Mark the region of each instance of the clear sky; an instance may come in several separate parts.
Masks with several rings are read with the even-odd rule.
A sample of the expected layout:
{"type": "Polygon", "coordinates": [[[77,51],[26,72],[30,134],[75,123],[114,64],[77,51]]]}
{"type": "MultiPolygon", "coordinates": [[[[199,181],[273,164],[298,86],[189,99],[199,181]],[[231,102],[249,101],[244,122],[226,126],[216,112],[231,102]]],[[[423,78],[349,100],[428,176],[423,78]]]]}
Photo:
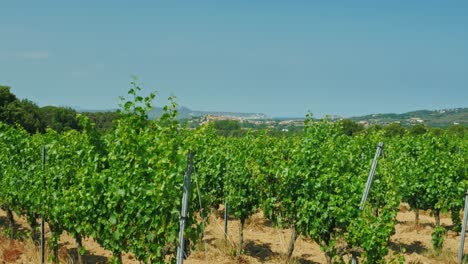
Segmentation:
{"type": "Polygon", "coordinates": [[[132,74],[138,76],[145,91],[157,90],[161,99],[175,94],[180,104],[195,110],[208,110],[250,112],[261,112],[271,116],[303,116],[309,111],[319,116],[326,114],[349,116],[371,113],[404,112],[412,110],[468,107],[468,1],[330,1],[277,1],[273,0],[197,1],[166,0],[162,1],[98,1],[0,0],[0,84],[11,86],[13,92],[21,98],[27,98],[41,105],[64,105],[90,109],[107,109],[117,107],[118,96],[124,95],[129,88],[132,74]]]}

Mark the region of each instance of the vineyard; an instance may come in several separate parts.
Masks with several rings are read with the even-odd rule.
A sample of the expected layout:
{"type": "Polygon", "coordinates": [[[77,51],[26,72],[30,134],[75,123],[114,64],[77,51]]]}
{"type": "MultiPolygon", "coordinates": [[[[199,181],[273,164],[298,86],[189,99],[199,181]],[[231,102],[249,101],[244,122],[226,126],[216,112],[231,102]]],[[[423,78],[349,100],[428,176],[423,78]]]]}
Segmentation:
{"type": "Polygon", "coordinates": [[[190,130],[176,120],[177,109],[172,97],[161,118],[149,120],[147,114],[153,104],[154,94],[144,97],[139,95],[140,87],[136,86],[128,92],[130,98],[122,98],[120,106],[121,115],[112,131],[101,135],[87,118],[79,117],[83,131],[70,130],[61,134],[49,129],[43,134],[30,134],[21,128],[0,123],[0,206],[6,213],[10,228],[4,230],[13,238],[18,237],[13,213],[26,219],[31,229],[30,238],[39,245],[41,218],[47,223],[51,233],[48,243],[52,262],[57,262],[61,235],[66,231],[79,245],[79,262],[85,263],[86,248],[81,241],[90,237],[103,248],[113,253],[111,262],[122,263],[122,254],[129,253],[143,263],[175,262],[179,242],[180,221],[185,222],[183,253],[188,256],[195,246],[203,244],[206,228],[214,212],[225,211],[231,222],[235,220],[239,227],[234,255],[240,256],[245,252],[244,227],[251,217],[261,212],[276,230],[290,230],[288,250],[282,253],[291,262],[297,239],[305,239],[317,245],[328,263],[344,263],[354,258],[359,263],[406,262],[401,254],[388,259],[390,237],[394,234],[400,205],[405,202],[414,213],[414,223],[418,224],[420,209],[429,212],[433,218],[432,245],[436,252],[443,250],[447,229],[441,223],[441,214],[451,215],[453,226],[450,231],[461,232],[461,217],[467,187],[468,136],[442,132],[388,137],[381,131],[367,130],[349,137],[338,123],[315,120],[308,116],[302,133],[286,136],[272,135],[266,131],[252,131],[238,137],[222,137],[211,124],[190,130]],[[187,216],[181,217],[184,177],[188,171],[192,171],[187,216]],[[366,202],[360,203],[375,156],[378,162],[366,202]],[[383,142],[381,156],[375,155],[379,142],[383,142]]]}

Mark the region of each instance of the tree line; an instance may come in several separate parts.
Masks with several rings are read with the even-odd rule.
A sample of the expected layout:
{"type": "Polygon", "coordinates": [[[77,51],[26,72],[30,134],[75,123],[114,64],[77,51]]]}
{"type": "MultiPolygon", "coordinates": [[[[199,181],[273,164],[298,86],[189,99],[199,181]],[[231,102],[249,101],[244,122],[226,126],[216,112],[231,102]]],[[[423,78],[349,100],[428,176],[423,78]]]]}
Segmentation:
{"type": "MultiPolygon", "coordinates": [[[[85,115],[95,126],[96,130],[102,133],[107,132],[115,128],[116,124],[115,121],[122,116],[117,111],[101,112],[84,112],[80,113],[69,107],[46,106],[40,107],[32,101],[27,99],[19,99],[16,95],[11,92],[11,87],[0,85],[0,121],[12,125],[19,125],[31,134],[38,133],[44,133],[48,127],[58,132],[63,132],[71,130],[82,130],[77,117],[77,114],[85,115]]],[[[444,129],[430,127],[423,124],[419,124],[410,127],[406,127],[398,123],[394,123],[386,125],[374,125],[367,127],[350,119],[344,119],[339,121],[345,135],[354,136],[367,131],[372,131],[374,132],[383,130],[386,137],[401,137],[406,134],[415,135],[422,135],[430,132],[431,134],[440,135],[444,132],[444,129]]],[[[246,126],[235,120],[218,120],[214,122],[214,126],[220,135],[231,137],[237,137],[245,135],[246,130],[258,130],[265,129],[265,127],[246,126]]],[[[468,127],[461,125],[453,125],[446,128],[449,133],[463,137],[468,129],[468,127]]],[[[286,133],[279,130],[272,129],[269,133],[277,136],[297,134],[303,130],[299,127],[286,133]]]]}
{"type": "MultiPolygon", "coordinates": [[[[79,123],[77,116],[78,112],[74,109],[68,107],[48,106],[40,107],[32,101],[27,99],[19,99],[15,94],[11,92],[11,87],[0,85],[0,121],[12,125],[18,125],[31,134],[38,133],[44,133],[48,127],[58,132],[63,132],[71,130],[76,130],[80,131],[83,129],[79,123]]],[[[96,128],[101,132],[109,130],[115,127],[114,121],[120,115],[116,112],[90,112],[82,114],[88,117],[92,122],[96,124],[96,128]]]]}

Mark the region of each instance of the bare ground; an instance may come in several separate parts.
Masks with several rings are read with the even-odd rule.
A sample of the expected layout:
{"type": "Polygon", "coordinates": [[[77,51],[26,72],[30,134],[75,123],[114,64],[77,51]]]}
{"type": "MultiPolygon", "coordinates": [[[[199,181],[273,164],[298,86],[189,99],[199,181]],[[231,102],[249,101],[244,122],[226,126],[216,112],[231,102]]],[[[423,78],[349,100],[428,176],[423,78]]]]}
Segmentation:
{"type": "MultiPolygon", "coordinates": [[[[240,257],[235,256],[239,230],[239,221],[230,219],[228,229],[228,239],[224,240],[223,221],[219,212],[211,215],[205,233],[205,238],[196,245],[190,256],[185,262],[189,264],[215,263],[219,264],[230,263],[286,263],[285,253],[289,244],[290,230],[274,228],[263,217],[261,213],[257,213],[246,222],[244,232],[244,254],[240,257]]],[[[441,218],[441,223],[449,230],[445,240],[444,248],[440,254],[436,254],[432,248],[431,239],[431,234],[434,224],[434,218],[427,212],[420,212],[420,225],[416,227],[414,220],[415,214],[407,209],[403,204],[397,218],[396,232],[392,239],[389,247],[391,252],[387,258],[387,261],[396,260],[399,255],[403,255],[406,263],[435,263],[457,263],[457,254],[460,241],[460,235],[451,231],[452,225],[450,217],[444,214],[441,218]]],[[[40,257],[38,247],[29,239],[11,240],[0,234],[0,264],[7,263],[39,263],[40,257]]],[[[325,258],[318,245],[309,240],[299,237],[296,242],[293,258],[293,262],[306,264],[321,263],[326,263],[325,258]]],[[[88,263],[107,263],[108,258],[112,256],[110,252],[105,250],[90,238],[84,239],[83,243],[87,251],[86,259],[88,263]]],[[[76,263],[77,248],[75,240],[66,234],[62,234],[60,243],[61,247],[59,257],[61,263],[76,263]]],[[[24,219],[15,217],[18,227],[18,235],[26,238],[29,234],[29,227],[24,219]]],[[[5,231],[6,223],[5,212],[0,210],[0,232],[5,231]]],[[[132,264],[140,263],[130,254],[123,254],[124,263],[132,264]]],[[[468,242],[465,246],[465,253],[468,249],[468,242]]],[[[46,227],[46,236],[50,234],[46,227]]]]}

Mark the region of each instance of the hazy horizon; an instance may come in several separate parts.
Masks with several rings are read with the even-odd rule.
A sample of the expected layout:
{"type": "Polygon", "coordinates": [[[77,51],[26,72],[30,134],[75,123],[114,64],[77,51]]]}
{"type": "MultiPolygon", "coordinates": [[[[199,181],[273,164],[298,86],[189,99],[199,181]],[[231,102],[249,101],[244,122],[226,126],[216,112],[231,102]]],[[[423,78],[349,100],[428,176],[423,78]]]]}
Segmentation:
{"type": "MultiPolygon", "coordinates": [[[[425,109],[413,109],[408,111],[400,112],[374,112],[366,113],[358,115],[352,115],[354,116],[343,114],[327,114],[327,113],[319,115],[315,113],[312,113],[314,117],[322,118],[328,116],[338,116],[346,118],[363,116],[375,114],[402,114],[410,112],[419,111],[432,111],[452,109],[468,108],[464,106],[458,107],[445,108],[425,109]]],[[[178,107],[185,107],[191,111],[214,112],[234,113],[249,114],[263,114],[270,118],[276,119],[289,118],[295,119],[300,118],[305,118],[307,113],[301,116],[272,116],[260,111],[260,112],[231,111],[226,111],[218,109],[209,109],[209,108],[205,110],[195,109],[182,105],[178,104],[178,107]]],[[[103,112],[114,111],[118,109],[118,106],[111,108],[104,108],[96,109],[84,108],[79,106],[54,104],[56,105],[37,105],[40,107],[50,106],[63,107],[69,107],[79,112],[103,112]]],[[[164,105],[159,104],[152,107],[158,107],[162,108],[164,105]]],[[[30,99],[28,98],[19,98],[22,99],[30,99]]]]}

